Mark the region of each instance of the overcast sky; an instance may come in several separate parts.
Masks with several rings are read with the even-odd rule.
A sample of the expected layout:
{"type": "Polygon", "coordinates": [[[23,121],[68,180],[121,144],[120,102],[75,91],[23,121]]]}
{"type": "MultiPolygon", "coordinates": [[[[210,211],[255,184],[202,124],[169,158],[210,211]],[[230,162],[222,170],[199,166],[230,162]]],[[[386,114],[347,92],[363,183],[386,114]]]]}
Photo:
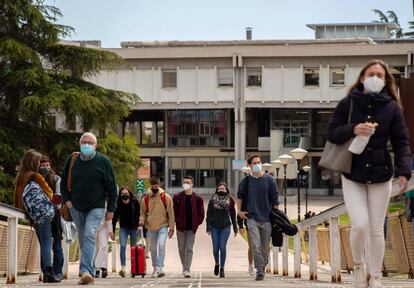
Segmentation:
{"type": "Polygon", "coordinates": [[[379,18],[370,10],[378,9],[384,12],[391,10],[395,11],[403,28],[408,29],[407,21],[413,21],[413,13],[412,0],[292,0],[288,1],[270,0],[139,0],[46,0],[46,3],[59,7],[64,16],[58,22],[74,27],[76,32],[70,39],[75,40],[102,40],[102,47],[120,47],[120,41],[182,40],[236,40],[245,38],[245,27],[249,26],[253,27],[253,39],[309,39],[314,37],[314,32],[305,24],[329,23],[370,22],[379,18]]]}

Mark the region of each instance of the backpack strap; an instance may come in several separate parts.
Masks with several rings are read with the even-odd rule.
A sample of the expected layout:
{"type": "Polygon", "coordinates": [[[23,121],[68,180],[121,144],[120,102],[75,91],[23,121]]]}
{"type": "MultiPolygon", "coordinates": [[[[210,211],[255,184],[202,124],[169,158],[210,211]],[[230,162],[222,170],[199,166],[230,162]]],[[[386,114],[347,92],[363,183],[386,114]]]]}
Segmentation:
{"type": "MultiPolygon", "coordinates": [[[[165,192],[164,192],[160,194],[161,201],[162,201],[165,208],[165,209],[167,208],[166,199],[165,192]]],[[[149,212],[149,195],[148,194],[144,197],[144,201],[147,209],[147,212],[149,212]]]]}
{"type": "Polygon", "coordinates": [[[81,152],[73,152],[71,157],[71,161],[69,167],[67,179],[67,190],[70,192],[72,188],[72,178],[71,173],[75,162],[80,153],[81,152]]]}
{"type": "Polygon", "coordinates": [[[163,204],[166,210],[167,206],[166,201],[166,196],[164,191],[163,194],[162,192],[160,196],[162,203],[163,201],[163,204]]]}

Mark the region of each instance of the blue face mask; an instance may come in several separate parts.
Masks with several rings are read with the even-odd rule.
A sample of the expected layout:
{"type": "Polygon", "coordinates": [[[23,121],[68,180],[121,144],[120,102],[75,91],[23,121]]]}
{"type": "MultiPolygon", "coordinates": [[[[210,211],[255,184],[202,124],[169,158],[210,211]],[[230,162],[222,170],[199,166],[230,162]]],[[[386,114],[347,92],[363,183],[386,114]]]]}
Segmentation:
{"type": "Polygon", "coordinates": [[[260,173],[262,170],[262,166],[260,163],[258,164],[253,165],[252,169],[254,173],[260,173]]]}
{"type": "Polygon", "coordinates": [[[95,151],[94,147],[92,146],[94,145],[86,144],[82,144],[80,147],[81,153],[86,156],[92,156],[95,151]]]}

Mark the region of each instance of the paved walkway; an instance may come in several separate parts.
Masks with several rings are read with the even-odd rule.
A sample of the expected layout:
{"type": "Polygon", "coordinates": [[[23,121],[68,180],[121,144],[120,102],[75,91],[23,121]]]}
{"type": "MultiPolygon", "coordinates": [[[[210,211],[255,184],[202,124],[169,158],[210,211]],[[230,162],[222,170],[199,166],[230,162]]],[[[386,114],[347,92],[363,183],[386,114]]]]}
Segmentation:
{"type": "MultiPolygon", "coordinates": [[[[211,239],[205,231],[205,224],[203,224],[197,233],[194,251],[191,279],[184,279],[181,272],[181,264],[179,259],[176,236],[167,241],[167,252],[165,266],[166,277],[153,279],[149,277],[122,278],[116,273],[109,273],[108,279],[97,279],[94,287],[213,287],[283,287],[287,288],[294,287],[351,287],[352,275],[342,274],[342,284],[330,284],[329,266],[319,265],[318,277],[319,281],[308,282],[308,265],[302,265],[302,279],[293,279],[293,254],[289,258],[289,277],[284,277],[268,273],[264,281],[258,282],[248,275],[247,250],[247,244],[240,235],[235,238],[231,235],[228,244],[226,267],[226,278],[218,278],[213,275],[214,261],[212,253],[211,239]]],[[[71,263],[69,271],[69,279],[57,284],[45,285],[37,281],[37,275],[18,277],[18,285],[10,285],[6,287],[78,287],[78,263],[71,263]]],[[[315,212],[319,212],[336,204],[342,202],[341,199],[311,200],[309,209],[315,212]]],[[[414,280],[392,280],[388,279],[383,282],[388,287],[414,287],[414,280]]],[[[296,215],[296,205],[290,201],[288,211],[293,211],[288,214],[296,215]]],[[[152,272],[151,259],[147,259],[148,275],[152,272]]],[[[279,253],[279,271],[281,271],[281,253],[279,253]]],[[[108,271],[112,271],[110,254],[108,271]]],[[[129,255],[127,255],[127,263],[129,263],[129,255]]],[[[119,272],[119,257],[117,270],[119,272]]]]}

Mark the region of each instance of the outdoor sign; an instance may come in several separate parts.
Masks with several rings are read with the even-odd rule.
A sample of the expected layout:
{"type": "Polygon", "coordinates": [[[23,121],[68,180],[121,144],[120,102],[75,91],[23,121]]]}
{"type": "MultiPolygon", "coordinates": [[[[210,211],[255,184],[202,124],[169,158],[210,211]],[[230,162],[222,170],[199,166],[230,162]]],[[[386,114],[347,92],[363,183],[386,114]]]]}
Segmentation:
{"type": "Polygon", "coordinates": [[[232,163],[232,169],[235,171],[239,170],[244,167],[247,166],[247,161],[245,160],[233,160],[232,163]]]}
{"type": "Polygon", "coordinates": [[[145,190],[145,186],[144,181],[146,180],[142,179],[137,179],[136,182],[136,192],[139,197],[140,197],[144,194],[145,190]]]}

